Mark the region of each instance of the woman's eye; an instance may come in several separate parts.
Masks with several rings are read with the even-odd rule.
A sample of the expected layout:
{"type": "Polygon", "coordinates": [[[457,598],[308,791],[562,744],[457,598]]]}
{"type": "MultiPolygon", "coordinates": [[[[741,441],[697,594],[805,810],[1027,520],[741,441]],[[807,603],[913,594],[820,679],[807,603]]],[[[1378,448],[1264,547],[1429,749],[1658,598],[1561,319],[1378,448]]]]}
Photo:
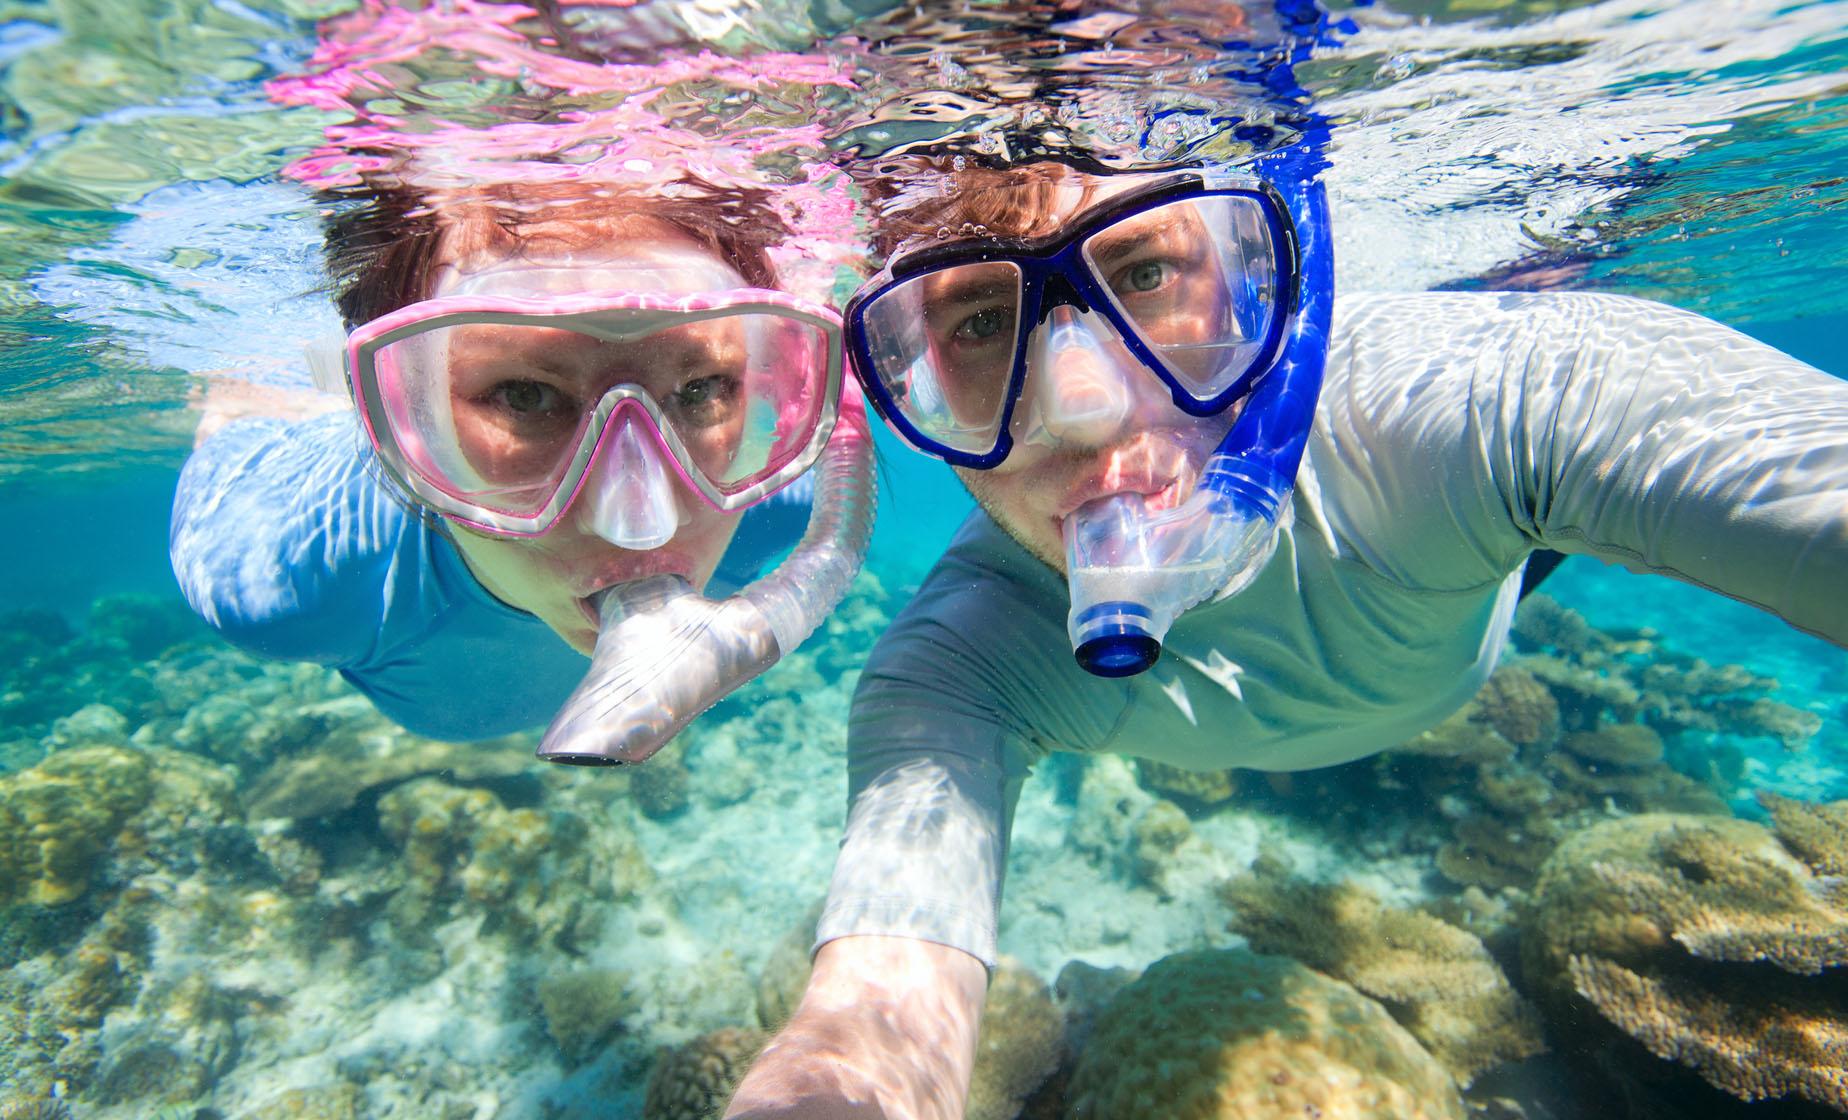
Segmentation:
{"type": "Polygon", "coordinates": [[[1131,292],[1144,293],[1157,290],[1168,281],[1171,270],[1167,263],[1157,260],[1146,260],[1127,266],[1118,275],[1118,281],[1114,286],[1118,292],[1131,292]]]}
{"type": "Polygon", "coordinates": [[[556,413],[566,402],[566,398],[554,387],[542,382],[527,380],[509,380],[496,385],[490,392],[490,399],[506,410],[522,417],[534,417],[556,413]]]}
{"type": "Polygon", "coordinates": [[[964,341],[985,341],[1000,334],[1010,326],[1007,309],[1000,307],[988,307],[968,316],[959,323],[952,333],[952,337],[964,341]]]}
{"type": "Polygon", "coordinates": [[[734,378],[716,375],[689,380],[674,392],[674,401],[679,407],[688,411],[698,411],[716,409],[734,396],[738,385],[734,378]]]}

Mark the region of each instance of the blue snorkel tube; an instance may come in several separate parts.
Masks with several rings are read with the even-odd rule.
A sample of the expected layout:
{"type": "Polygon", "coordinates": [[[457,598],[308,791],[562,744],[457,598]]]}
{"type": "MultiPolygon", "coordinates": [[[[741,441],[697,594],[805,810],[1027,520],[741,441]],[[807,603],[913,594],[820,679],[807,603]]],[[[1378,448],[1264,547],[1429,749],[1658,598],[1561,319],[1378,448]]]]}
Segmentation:
{"type": "Polygon", "coordinates": [[[1317,128],[1315,138],[1267,155],[1240,171],[1265,178],[1294,221],[1298,262],[1296,293],[1279,358],[1258,379],[1228,433],[1209,456],[1194,492],[1174,509],[1149,511],[1140,495],[1128,494],[1089,504],[1066,520],[1064,529],[1070,602],[1067,630],[1080,666],[1099,677],[1124,677],[1144,672],[1158,660],[1168,630],[1180,613],[1210,597],[1226,597],[1247,586],[1271,557],[1314,417],[1325,367],[1333,300],[1332,247],[1325,190],[1316,177],[1325,163],[1319,150],[1326,131],[1317,128]]]}

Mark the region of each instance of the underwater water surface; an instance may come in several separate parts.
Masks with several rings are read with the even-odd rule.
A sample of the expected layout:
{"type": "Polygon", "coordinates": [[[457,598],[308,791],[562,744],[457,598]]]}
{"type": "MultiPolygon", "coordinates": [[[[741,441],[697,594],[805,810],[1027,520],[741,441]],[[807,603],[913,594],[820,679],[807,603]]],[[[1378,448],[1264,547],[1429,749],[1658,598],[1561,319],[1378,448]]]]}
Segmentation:
{"type": "MultiPolygon", "coordinates": [[[[342,114],[278,91],[323,75],[330,20],[394,7],[322,0],[20,0],[0,12],[0,517],[10,547],[0,565],[0,1119],[706,1117],[802,990],[810,934],[845,814],[844,720],[860,662],[972,505],[951,474],[880,432],[881,515],[863,577],[821,633],[641,767],[585,773],[536,763],[531,733],[475,744],[433,743],[392,726],[333,671],[233,651],[185,608],[166,565],[166,516],[203,393],[223,385],[308,393],[302,346],[339,328],[320,268],[321,204],[284,169],[323,146],[342,114]]],[[[1848,1112],[1848,995],[1839,948],[1848,937],[1848,652],[1699,590],[1574,558],[1524,607],[1503,671],[1451,724],[1371,760],[1290,776],[1182,773],[1121,758],[1056,756],[1039,768],[1019,807],[986,1040],[969,1116],[1065,1116],[1088,1039],[1129,1056],[1141,1043],[1110,1010],[1138,971],[1156,1000],[1204,992],[1199,1033],[1292,1007],[1348,1009],[1378,1047],[1359,1058],[1313,1031],[1290,1058],[1307,1078],[1376,1061],[1400,1084],[1484,1117],[1826,1116],[1848,1112]],[[1654,955],[1594,919],[1651,909],[1702,955],[1654,955]],[[1206,956],[1246,948],[1294,960],[1224,976],[1206,956]]],[[[1848,378],[1848,3],[1385,1],[1280,7],[1314,26],[1292,54],[1295,81],[1328,125],[1339,291],[1453,288],[1615,290],[1698,311],[1848,378]]],[[[862,132],[969,134],[1033,111],[983,83],[1019,25],[1048,73],[1045,117],[1133,140],[1150,159],[1208,151],[1250,45],[1198,32],[1199,14],[1141,2],[899,7],[685,4],[674,28],[739,56],[852,38],[859,92],[875,101],[862,132]],[[1130,50],[1166,52],[1159,67],[1112,61],[1130,50]]],[[[545,72],[482,64],[546,41],[533,20],[629,19],[619,5],[457,3],[427,11],[500,21],[489,37],[429,39],[383,63],[376,112],[478,123],[544,94],[545,72]]],[[[715,80],[674,90],[692,134],[847,117],[846,93],[744,97],[715,80]]],[[[1303,1115],[1282,1087],[1239,1117],[1303,1115]]]]}

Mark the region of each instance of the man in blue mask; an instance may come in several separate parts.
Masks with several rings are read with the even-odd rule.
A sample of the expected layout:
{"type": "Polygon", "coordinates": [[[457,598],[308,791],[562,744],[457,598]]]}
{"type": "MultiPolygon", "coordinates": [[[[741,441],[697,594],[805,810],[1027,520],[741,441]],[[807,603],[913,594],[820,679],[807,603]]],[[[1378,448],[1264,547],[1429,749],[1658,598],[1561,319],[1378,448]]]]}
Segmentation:
{"type": "Polygon", "coordinates": [[[1362,757],[1429,729],[1466,702],[1495,667],[1531,556],[1542,551],[1584,555],[1680,579],[1754,605],[1840,645],[1848,632],[1848,385],[1702,317],[1630,298],[1592,294],[1433,293],[1332,299],[1320,190],[1287,152],[1236,170],[1097,176],[1054,165],[955,173],[932,201],[894,191],[882,228],[890,264],[848,306],[849,359],[884,419],[914,447],[954,464],[981,506],[878,646],[859,683],[850,726],[851,814],[820,927],[814,973],[799,1010],[740,1087],[730,1117],[961,1117],[995,933],[1012,807],[1031,765],[1051,750],[1122,753],[1189,769],[1309,770],[1362,757]]]}

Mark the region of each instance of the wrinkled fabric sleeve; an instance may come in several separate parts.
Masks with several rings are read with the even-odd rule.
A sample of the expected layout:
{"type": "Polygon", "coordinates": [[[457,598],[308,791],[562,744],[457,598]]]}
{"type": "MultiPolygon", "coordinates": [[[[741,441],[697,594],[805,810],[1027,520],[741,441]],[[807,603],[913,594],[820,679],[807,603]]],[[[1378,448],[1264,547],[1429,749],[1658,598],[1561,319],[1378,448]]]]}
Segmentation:
{"type": "Polygon", "coordinates": [[[170,556],[179,586],[191,606],[230,643],[263,656],[343,667],[365,662],[374,650],[387,609],[385,590],[396,567],[429,563],[427,535],[409,531],[411,515],[368,470],[370,460],[354,415],[343,412],[300,423],[249,418],[228,424],[194,451],[180,474],[170,528],[170,556]]]}
{"type": "Polygon", "coordinates": [[[1352,373],[1325,398],[1317,420],[1327,438],[1316,441],[1316,479],[1334,492],[1325,503],[1340,547],[1390,578],[1429,589],[1461,589],[1501,580],[1537,548],[1590,555],[1639,571],[1668,575],[1772,612],[1794,626],[1841,645],[1848,640],[1848,384],[1701,316],[1646,301],[1606,294],[1455,294],[1358,298],[1338,313],[1336,355],[1352,373]]]}
{"type": "Polygon", "coordinates": [[[1062,594],[1062,581],[1006,538],[978,511],[876,647],[856,689],[849,728],[849,818],[815,944],[858,933],[911,937],[960,949],[995,967],[997,920],[1014,803],[1033,762],[1050,749],[1091,750],[1107,736],[1127,703],[1123,686],[1082,675],[1065,647],[1062,607],[1047,594],[1062,594]]]}

